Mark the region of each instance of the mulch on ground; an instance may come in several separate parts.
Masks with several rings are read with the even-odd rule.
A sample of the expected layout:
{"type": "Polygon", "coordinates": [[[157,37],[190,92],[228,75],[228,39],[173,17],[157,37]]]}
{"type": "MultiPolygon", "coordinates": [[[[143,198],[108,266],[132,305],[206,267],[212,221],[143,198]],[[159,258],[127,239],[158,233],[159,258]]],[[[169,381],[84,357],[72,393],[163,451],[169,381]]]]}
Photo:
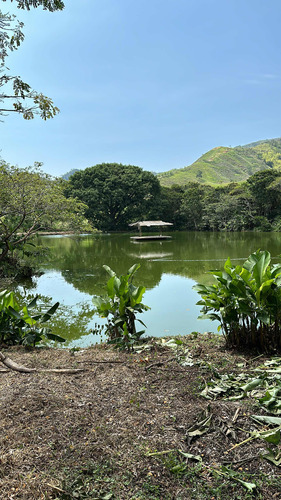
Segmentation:
{"type": "Polygon", "coordinates": [[[116,351],[104,345],[75,351],[63,349],[38,349],[10,348],[1,350],[16,362],[29,367],[43,368],[82,368],[86,370],[72,375],[48,372],[20,373],[13,371],[0,371],[0,499],[61,499],[136,499],[233,499],[246,498],[281,499],[281,481],[280,468],[262,457],[269,445],[260,439],[232,448],[248,438],[254,425],[250,415],[258,413],[254,401],[248,397],[237,401],[205,399],[199,394],[215,373],[239,373],[242,360],[247,369],[251,369],[264,358],[227,351],[220,336],[206,335],[190,336],[182,339],[194,363],[190,366],[181,366],[169,348],[152,341],[152,348],[136,354],[116,351]],[[190,436],[197,423],[203,421],[208,423],[202,432],[190,436]],[[255,484],[253,491],[246,488],[239,480],[255,484]],[[237,475],[232,477],[225,471],[230,469],[237,475]]]}

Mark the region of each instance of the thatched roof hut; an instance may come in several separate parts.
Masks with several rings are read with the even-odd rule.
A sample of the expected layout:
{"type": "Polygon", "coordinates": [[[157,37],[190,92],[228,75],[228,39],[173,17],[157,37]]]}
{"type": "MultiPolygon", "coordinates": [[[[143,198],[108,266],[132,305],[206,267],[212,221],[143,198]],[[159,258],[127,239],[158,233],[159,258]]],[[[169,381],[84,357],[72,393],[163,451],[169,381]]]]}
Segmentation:
{"type": "Polygon", "coordinates": [[[132,237],[132,239],[137,240],[166,239],[170,239],[172,237],[168,236],[163,236],[161,230],[163,227],[171,226],[174,224],[167,222],[166,222],[159,220],[155,220],[157,221],[140,221],[133,223],[129,224],[130,227],[137,227],[139,230],[140,236],[134,237],[132,237]],[[160,230],[160,234],[158,235],[142,236],[142,228],[145,227],[158,227],[160,230]]]}

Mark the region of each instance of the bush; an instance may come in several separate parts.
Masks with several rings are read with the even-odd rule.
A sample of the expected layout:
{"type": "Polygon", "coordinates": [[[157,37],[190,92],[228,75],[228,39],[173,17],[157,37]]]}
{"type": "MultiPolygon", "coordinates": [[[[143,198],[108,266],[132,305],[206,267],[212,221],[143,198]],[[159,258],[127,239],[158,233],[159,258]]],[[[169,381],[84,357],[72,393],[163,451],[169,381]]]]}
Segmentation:
{"type": "Polygon", "coordinates": [[[108,319],[108,323],[106,327],[106,334],[108,335],[109,343],[115,344],[117,347],[130,350],[133,345],[138,341],[145,330],[137,331],[135,321],[139,321],[143,326],[147,326],[142,321],[136,318],[136,314],[150,308],[141,302],[145,290],[144,286],[135,287],[132,282],[135,273],[141,265],[135,264],[128,270],[127,274],[117,277],[114,271],[105,265],[103,267],[110,276],[106,286],[107,288],[107,296],[103,297],[100,296],[93,298],[93,302],[99,315],[108,319]]]}
{"type": "Polygon", "coordinates": [[[281,349],[281,264],[270,265],[271,257],[269,252],[258,250],[250,255],[243,265],[233,266],[229,258],[225,263],[223,271],[209,271],[216,279],[216,284],[210,286],[198,285],[194,287],[203,298],[197,303],[203,306],[201,311],[203,314],[198,318],[205,319],[218,320],[220,323],[219,330],[221,329],[225,337],[227,346],[243,348],[252,348],[267,352],[281,349]]]}
{"type": "Polygon", "coordinates": [[[0,343],[4,343],[10,345],[15,345],[17,344],[29,346],[34,346],[45,338],[61,342],[66,341],[61,337],[51,333],[50,329],[45,327],[44,324],[50,319],[57,309],[59,305],[57,301],[49,310],[44,313],[37,313],[31,315],[30,310],[36,306],[37,300],[36,296],[28,305],[20,306],[20,305],[14,293],[5,290],[0,293],[0,343]]]}

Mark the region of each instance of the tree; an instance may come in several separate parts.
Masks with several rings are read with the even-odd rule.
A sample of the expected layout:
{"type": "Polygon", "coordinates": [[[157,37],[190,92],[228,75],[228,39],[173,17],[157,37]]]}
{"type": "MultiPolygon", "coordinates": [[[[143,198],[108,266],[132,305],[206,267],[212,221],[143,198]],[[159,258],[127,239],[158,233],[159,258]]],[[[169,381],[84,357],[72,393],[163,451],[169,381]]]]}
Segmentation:
{"type": "Polygon", "coordinates": [[[184,194],[182,200],[180,212],[184,220],[184,225],[185,229],[192,230],[198,230],[201,224],[202,217],[203,211],[203,196],[204,190],[203,186],[198,183],[188,183],[185,187],[184,194]]]}
{"type": "Polygon", "coordinates": [[[158,203],[158,218],[165,221],[172,222],[175,229],[181,229],[184,227],[183,218],[180,212],[181,204],[184,191],[183,187],[178,185],[173,185],[170,187],[161,186],[160,200],[158,203]]]}
{"type": "Polygon", "coordinates": [[[67,199],[63,194],[63,188],[64,184],[61,180],[52,178],[40,170],[40,165],[38,164],[33,167],[22,169],[2,163],[0,169],[0,262],[9,260],[15,249],[19,249],[26,243],[27,239],[39,230],[52,228],[57,221],[66,221],[71,228],[81,228],[85,223],[84,212],[86,208],[84,204],[70,198],[67,199]]]}
{"type": "Polygon", "coordinates": [[[66,195],[75,197],[87,204],[88,208],[85,213],[86,217],[90,220],[97,229],[104,230],[114,230],[127,229],[129,223],[141,218],[145,218],[149,216],[149,212],[155,205],[155,199],[159,196],[160,190],[160,185],[158,180],[155,175],[150,172],[144,171],[139,167],[135,166],[118,164],[114,163],[110,164],[103,163],[74,173],[69,180],[66,190],[66,195]]]}
{"type": "MultiPolygon", "coordinates": [[[[43,94],[32,89],[30,85],[22,80],[21,77],[9,74],[9,70],[6,65],[6,58],[10,52],[18,49],[24,39],[23,27],[23,23],[17,20],[15,15],[11,15],[0,10],[0,116],[6,113],[15,112],[21,114],[24,119],[33,119],[36,113],[44,120],[54,117],[59,111],[50,98],[43,95],[43,94]]],[[[15,0],[19,9],[23,9],[30,10],[31,7],[36,8],[41,5],[44,10],[54,11],[64,9],[64,3],[59,0],[15,0]]]]}
{"type": "Polygon", "coordinates": [[[277,169],[273,170],[267,170],[258,172],[247,179],[246,183],[248,186],[249,191],[254,199],[257,210],[257,215],[265,217],[271,221],[277,216],[280,215],[281,195],[280,183],[281,175],[279,171],[277,169]]]}

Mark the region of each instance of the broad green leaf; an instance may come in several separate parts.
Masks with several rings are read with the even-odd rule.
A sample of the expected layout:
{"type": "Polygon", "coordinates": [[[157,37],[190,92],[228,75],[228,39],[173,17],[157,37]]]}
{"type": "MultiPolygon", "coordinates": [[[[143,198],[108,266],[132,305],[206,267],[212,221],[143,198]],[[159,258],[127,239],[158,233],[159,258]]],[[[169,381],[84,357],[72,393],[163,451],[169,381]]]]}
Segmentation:
{"type": "Polygon", "coordinates": [[[10,305],[8,309],[10,313],[10,314],[17,319],[21,319],[21,315],[11,306],[10,305]]]}
{"type": "Polygon", "coordinates": [[[23,316],[22,318],[26,323],[30,325],[34,325],[36,322],[37,321],[33,319],[35,318],[30,317],[28,310],[26,306],[25,305],[22,309],[23,316]]]}
{"type": "Polygon", "coordinates": [[[146,324],[141,320],[139,319],[135,320],[142,324],[145,328],[147,328],[146,324]]]}
{"type": "Polygon", "coordinates": [[[55,341],[61,342],[65,342],[66,340],[66,339],[59,336],[55,334],[49,333],[47,333],[46,336],[48,339],[55,341]]]}
{"type": "Polygon", "coordinates": [[[257,261],[252,270],[253,276],[255,278],[257,285],[258,289],[261,286],[265,272],[270,262],[271,258],[270,253],[267,251],[260,251],[257,255],[257,261]]]}
{"type": "Polygon", "coordinates": [[[260,433],[259,437],[260,437],[269,443],[276,445],[278,445],[280,441],[280,428],[276,429],[271,430],[273,431],[269,431],[262,433],[260,433]]]}
{"type": "Polygon", "coordinates": [[[38,298],[38,294],[28,305],[27,308],[31,308],[36,307],[38,298]]]}
{"type": "Polygon", "coordinates": [[[119,297],[119,289],[121,284],[121,280],[119,278],[115,276],[113,282],[114,289],[117,296],[118,295],[119,297]]]}
{"type": "Polygon", "coordinates": [[[134,264],[128,271],[128,275],[133,276],[138,269],[140,268],[140,264],[134,264]]]}
{"type": "Polygon", "coordinates": [[[102,266],[111,277],[116,275],[114,271],[108,266],[106,265],[104,265],[102,266]]]}
{"type": "Polygon", "coordinates": [[[136,289],[132,292],[132,296],[134,304],[134,305],[140,302],[141,302],[143,295],[145,292],[146,288],[143,286],[139,286],[138,288],[134,288],[136,289]]]}
{"type": "Polygon", "coordinates": [[[49,320],[51,317],[56,311],[59,306],[59,302],[56,302],[42,317],[40,321],[42,323],[43,323],[49,320]]]}
{"type": "Polygon", "coordinates": [[[251,416],[251,418],[258,422],[263,423],[270,425],[277,425],[281,426],[281,419],[280,417],[276,417],[263,415],[262,416],[256,415],[251,416]]]}
{"type": "Polygon", "coordinates": [[[243,389],[244,393],[246,393],[253,390],[255,388],[259,386],[263,385],[263,379],[257,378],[252,380],[246,384],[242,386],[241,387],[242,391],[243,389]]]}
{"type": "Polygon", "coordinates": [[[108,280],[107,285],[107,292],[109,297],[113,299],[115,294],[114,287],[115,276],[113,276],[108,280]]]}

